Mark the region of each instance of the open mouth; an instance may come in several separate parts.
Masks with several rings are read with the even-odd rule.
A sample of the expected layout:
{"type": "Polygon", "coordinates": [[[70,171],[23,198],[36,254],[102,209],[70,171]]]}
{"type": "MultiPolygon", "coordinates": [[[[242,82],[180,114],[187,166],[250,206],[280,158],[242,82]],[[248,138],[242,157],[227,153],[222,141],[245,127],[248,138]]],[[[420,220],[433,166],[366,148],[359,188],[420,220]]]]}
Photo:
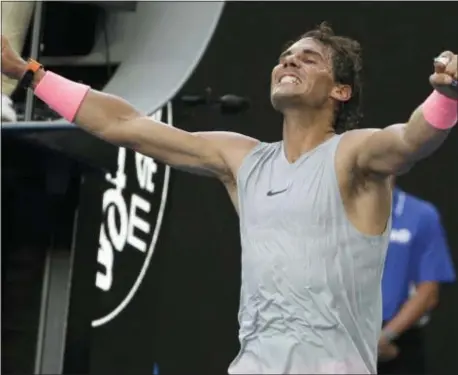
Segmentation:
{"type": "Polygon", "coordinates": [[[291,75],[285,75],[281,76],[278,82],[278,83],[282,84],[285,83],[296,84],[296,85],[300,83],[300,79],[295,76],[291,75]]]}

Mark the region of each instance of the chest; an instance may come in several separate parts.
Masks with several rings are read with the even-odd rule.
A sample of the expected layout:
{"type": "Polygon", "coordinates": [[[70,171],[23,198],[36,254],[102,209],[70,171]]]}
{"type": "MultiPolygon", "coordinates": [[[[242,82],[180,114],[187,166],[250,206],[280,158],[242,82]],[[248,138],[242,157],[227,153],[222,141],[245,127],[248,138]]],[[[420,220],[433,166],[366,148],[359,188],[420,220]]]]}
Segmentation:
{"type": "Polygon", "coordinates": [[[299,165],[290,165],[286,166],[276,161],[264,165],[251,173],[246,181],[241,202],[242,207],[241,217],[246,226],[253,227],[287,226],[303,230],[309,227],[324,226],[333,219],[336,205],[335,198],[337,183],[333,178],[333,172],[326,163],[306,160],[299,165]]]}

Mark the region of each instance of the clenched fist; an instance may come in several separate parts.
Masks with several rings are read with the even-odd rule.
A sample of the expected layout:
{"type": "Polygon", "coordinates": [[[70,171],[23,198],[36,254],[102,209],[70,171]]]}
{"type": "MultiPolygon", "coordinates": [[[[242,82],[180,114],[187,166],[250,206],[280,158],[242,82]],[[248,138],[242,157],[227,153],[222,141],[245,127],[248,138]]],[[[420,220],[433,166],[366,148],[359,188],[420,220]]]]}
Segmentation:
{"type": "Polygon", "coordinates": [[[9,42],[6,37],[2,35],[1,38],[1,73],[9,77],[10,78],[19,80],[24,74],[27,64],[16,51],[13,50],[9,42]]]}
{"type": "Polygon", "coordinates": [[[449,51],[445,51],[436,58],[434,62],[434,73],[430,77],[430,82],[436,90],[449,97],[458,100],[458,89],[457,85],[458,75],[458,62],[457,55],[449,51]]]}

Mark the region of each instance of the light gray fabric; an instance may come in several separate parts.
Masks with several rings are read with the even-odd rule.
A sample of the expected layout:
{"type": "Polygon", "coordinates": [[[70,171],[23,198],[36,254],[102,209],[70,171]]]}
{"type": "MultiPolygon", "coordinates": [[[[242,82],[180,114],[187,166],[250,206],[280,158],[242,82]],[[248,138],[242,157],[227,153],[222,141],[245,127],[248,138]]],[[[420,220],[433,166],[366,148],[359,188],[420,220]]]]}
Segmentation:
{"type": "Polygon", "coordinates": [[[238,173],[238,186],[242,255],[242,282],[239,317],[241,350],[228,369],[230,374],[259,374],[376,373],[377,344],[382,322],[381,278],[389,237],[391,222],[382,236],[371,236],[360,233],[347,219],[340,194],[335,169],[335,152],[342,136],[336,135],[289,165],[281,142],[271,144],[261,143],[246,157],[238,173]]]}

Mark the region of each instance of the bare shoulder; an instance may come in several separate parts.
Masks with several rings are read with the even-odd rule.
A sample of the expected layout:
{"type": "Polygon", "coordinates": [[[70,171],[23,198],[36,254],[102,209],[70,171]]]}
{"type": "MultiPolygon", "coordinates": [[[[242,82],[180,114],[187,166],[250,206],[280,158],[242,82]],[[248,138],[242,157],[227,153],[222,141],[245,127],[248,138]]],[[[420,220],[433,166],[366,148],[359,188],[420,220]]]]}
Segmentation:
{"type": "Polygon", "coordinates": [[[364,142],[368,140],[371,135],[380,130],[381,129],[356,129],[348,131],[343,134],[337,150],[336,166],[341,173],[345,171],[353,171],[357,159],[358,153],[360,149],[364,142]]]}
{"type": "Polygon", "coordinates": [[[342,145],[350,149],[354,149],[365,141],[371,136],[375,133],[381,130],[376,128],[369,128],[365,129],[356,129],[348,131],[342,136],[342,145]]]}
{"type": "Polygon", "coordinates": [[[372,148],[373,142],[386,142],[395,137],[397,133],[403,129],[404,124],[394,124],[383,129],[375,128],[357,129],[346,132],[342,137],[342,138],[338,151],[339,160],[352,170],[357,166],[355,164],[358,158],[363,152],[367,153],[368,150],[372,148]],[[371,139],[375,134],[378,140],[371,139]]]}
{"type": "Polygon", "coordinates": [[[212,146],[216,149],[232,172],[232,176],[235,177],[238,170],[244,159],[250,151],[260,143],[260,141],[256,139],[239,133],[222,131],[213,131],[211,132],[199,132],[194,134],[211,142],[212,146]]]}
{"type": "Polygon", "coordinates": [[[405,125],[404,123],[398,123],[389,126],[383,129],[377,128],[356,129],[348,131],[344,134],[345,142],[354,147],[354,146],[358,145],[362,143],[368,139],[373,135],[383,130],[388,130],[391,132],[396,132],[403,129],[405,125]]]}

